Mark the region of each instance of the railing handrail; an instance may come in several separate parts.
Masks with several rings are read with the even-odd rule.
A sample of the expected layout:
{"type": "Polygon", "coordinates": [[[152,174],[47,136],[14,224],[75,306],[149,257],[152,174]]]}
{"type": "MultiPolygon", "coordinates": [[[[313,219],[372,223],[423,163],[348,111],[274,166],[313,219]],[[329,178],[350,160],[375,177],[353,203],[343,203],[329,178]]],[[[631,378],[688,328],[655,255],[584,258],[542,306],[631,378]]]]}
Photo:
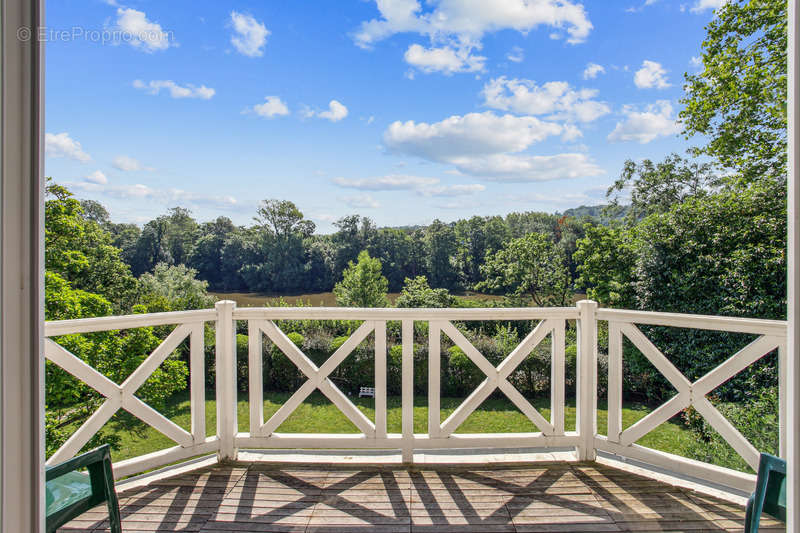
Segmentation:
{"type": "MultiPolygon", "coordinates": [[[[579,318],[577,307],[513,308],[351,308],[327,307],[236,307],[233,313],[234,320],[264,319],[273,320],[424,320],[432,319],[459,320],[534,320],[553,318],[573,320],[579,318]]],[[[778,320],[708,315],[598,308],[596,312],[596,320],[630,322],[639,324],[757,334],[785,336],[789,325],[785,320],[778,320]]],[[[201,321],[207,322],[216,321],[217,309],[207,309],[98,317],[49,321],[45,321],[45,337],[163,325],[177,324],[201,321]]]]}
{"type": "Polygon", "coordinates": [[[777,336],[786,336],[788,329],[788,322],[781,320],[777,320],[693,314],[599,308],[596,314],[597,320],[627,322],[646,325],[653,325],[682,328],[744,333],[777,336]]]}
{"type": "MultiPolygon", "coordinates": [[[[168,325],[177,327],[135,372],[138,379],[118,385],[105,379],[83,361],[48,339],[45,356],[106,397],[106,402],[57,454],[60,458],[80,448],[118,408],[125,409],[174,440],[179,446],[121,462],[116,475],[129,475],[203,453],[217,452],[219,459],[236,459],[237,447],[337,447],[402,449],[403,460],[413,460],[412,450],[451,447],[498,446],[502,447],[575,446],[578,459],[594,459],[597,450],[648,460],[657,466],[672,465],[675,471],[714,478],[741,489],[754,477],[637,446],[634,440],[662,423],[677,409],[694,404],[750,464],[756,450],[705,400],[705,393],[761,357],[765,349],[778,349],[781,362],[785,359],[786,321],[598,308],[596,302],[584,299],[574,307],[532,308],[389,308],[271,307],[237,308],[233,301],[218,301],[214,309],[205,309],[45,322],[45,337],[168,325]],[[281,434],[274,431],[303,398],[294,396],[270,421],[263,420],[261,355],[262,333],[278,346],[310,381],[302,387],[305,395],[319,387],[362,430],[362,434],[324,435],[281,434]],[[701,379],[690,383],[635,325],[648,325],[753,334],[760,337],[701,379]],[[178,343],[190,336],[192,431],[186,432],[139,400],[132,394],[178,343]],[[622,432],[622,335],[627,335],[682,393],[631,427],[622,432]],[[376,424],[359,419],[360,411],[331,383],[326,383],[327,375],[368,335],[375,335],[376,424]],[[365,322],[337,352],[336,362],[318,368],[279,330],[281,320],[344,320],[365,322]],[[488,377],[445,422],[439,418],[440,344],[437,333],[447,335],[488,377]],[[468,435],[454,433],[460,423],[495,389],[502,390],[540,430],[536,433],[468,435]],[[453,324],[457,321],[541,321],[500,366],[494,367],[453,324]],[[551,339],[551,421],[545,420],[505,378],[548,334],[551,339]],[[402,433],[386,433],[386,322],[402,322],[402,433]],[[430,324],[428,375],[429,420],[427,434],[413,434],[414,321],[430,324]],[[251,414],[249,432],[238,432],[236,381],[236,321],[248,322],[251,414]],[[565,331],[567,320],[577,323],[577,431],[564,431],[565,331]],[[609,437],[597,435],[597,323],[609,323],[609,437]],[[217,436],[205,437],[204,323],[216,323],[216,358],[217,436]]],[[[781,449],[784,449],[785,376],[781,365],[780,386],[781,449]]]]}
{"type": "Polygon", "coordinates": [[[257,319],[278,320],[415,320],[425,321],[432,320],[537,320],[549,318],[564,319],[575,319],[579,316],[576,307],[512,308],[356,308],[334,307],[248,307],[244,308],[235,308],[234,319],[239,320],[257,319]]]}
{"type": "Polygon", "coordinates": [[[45,321],[44,337],[52,337],[71,334],[128,329],[144,327],[179,324],[195,322],[205,322],[214,321],[218,318],[216,309],[202,309],[198,310],[179,311],[98,317],[52,321],[45,321]]]}

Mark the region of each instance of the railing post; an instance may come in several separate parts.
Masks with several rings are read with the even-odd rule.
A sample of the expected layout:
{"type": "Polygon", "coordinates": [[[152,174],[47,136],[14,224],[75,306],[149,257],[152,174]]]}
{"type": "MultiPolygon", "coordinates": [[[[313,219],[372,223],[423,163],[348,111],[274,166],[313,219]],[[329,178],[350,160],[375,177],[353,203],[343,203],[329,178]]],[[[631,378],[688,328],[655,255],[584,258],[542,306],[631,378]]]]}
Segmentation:
{"type": "Polygon", "coordinates": [[[235,445],[235,439],[238,429],[237,425],[236,348],[235,324],[233,318],[233,312],[236,306],[235,302],[224,300],[216,303],[217,316],[216,331],[216,398],[217,420],[217,436],[219,444],[218,460],[223,461],[232,461],[237,459],[237,451],[235,445]]]}
{"type": "Polygon", "coordinates": [[[597,431],[597,324],[596,316],[597,302],[589,300],[583,300],[576,303],[579,314],[577,325],[577,409],[576,429],[580,438],[580,443],[577,449],[577,460],[592,460],[596,459],[595,438],[597,431]]]}
{"type": "Polygon", "coordinates": [[[414,325],[413,320],[402,320],[402,360],[401,364],[402,378],[401,386],[402,390],[401,407],[402,425],[402,462],[408,464],[413,463],[414,421],[413,403],[414,389],[414,371],[413,367],[414,347],[413,343],[414,325]]]}

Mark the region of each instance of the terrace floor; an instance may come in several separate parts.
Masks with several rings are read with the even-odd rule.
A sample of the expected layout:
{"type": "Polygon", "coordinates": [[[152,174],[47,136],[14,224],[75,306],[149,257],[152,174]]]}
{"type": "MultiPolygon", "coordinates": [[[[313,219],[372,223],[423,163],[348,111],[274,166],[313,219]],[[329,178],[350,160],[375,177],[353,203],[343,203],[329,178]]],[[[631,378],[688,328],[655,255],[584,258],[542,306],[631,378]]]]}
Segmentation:
{"type": "MultiPolygon", "coordinates": [[[[246,532],[349,532],[353,531],[392,532],[426,531],[440,533],[457,532],[710,531],[742,531],[744,515],[743,506],[600,463],[557,462],[524,466],[488,467],[481,465],[438,467],[291,465],[242,463],[208,466],[159,480],[119,493],[124,531],[246,532]]],[[[107,514],[102,507],[87,513],[60,531],[108,531],[107,514]]],[[[761,531],[785,531],[781,523],[763,520],[761,531]]]]}

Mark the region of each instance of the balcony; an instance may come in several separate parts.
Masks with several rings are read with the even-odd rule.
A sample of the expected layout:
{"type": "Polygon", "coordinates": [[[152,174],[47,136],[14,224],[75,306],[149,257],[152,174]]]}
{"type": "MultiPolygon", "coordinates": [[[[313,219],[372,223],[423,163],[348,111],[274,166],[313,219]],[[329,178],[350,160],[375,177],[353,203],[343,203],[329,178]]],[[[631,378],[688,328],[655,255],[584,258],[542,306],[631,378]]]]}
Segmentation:
{"type": "MultiPolygon", "coordinates": [[[[787,325],[778,321],[603,309],[588,300],[569,308],[463,309],[239,308],[226,300],[207,310],[49,322],[45,326],[45,357],[101,394],[104,402],[48,461],[57,463],[77,454],[113,415],[123,409],[173,440],[175,447],[114,463],[119,485],[124,528],[139,531],[320,531],[324,530],[601,531],[664,529],[735,530],[741,527],[744,515],[742,494],[752,490],[755,476],[643,447],[635,442],[691,405],[751,467],[757,468],[759,451],[707,400],[709,393],[764,356],[777,350],[781,370],[785,367],[787,325]],[[175,327],[160,345],[121,385],[111,381],[52,340],[62,335],[169,325],[175,327]],[[754,340],[700,379],[690,382],[646,336],[640,325],[752,334],[754,340]],[[622,422],[623,337],[633,344],[676,389],[675,396],[626,429],[622,422]],[[139,399],[135,393],[179,345],[188,340],[191,428],[185,430],[139,399]],[[348,320],[361,322],[349,338],[319,367],[280,329],[281,320],[348,320]],[[444,334],[486,375],[482,383],[443,421],[441,410],[441,339],[444,334]],[[457,326],[459,321],[528,321],[536,326],[498,366],[489,363],[457,326]],[[374,346],[374,417],[369,419],[331,379],[331,373],[368,337],[374,346]],[[289,434],[276,430],[316,389],[326,396],[360,431],[352,434],[289,434]],[[279,348],[304,376],[305,381],[275,413],[265,419],[261,348],[265,338],[279,348]],[[498,389],[539,429],[530,433],[457,433],[458,426],[498,389]],[[550,407],[547,419],[508,379],[528,355],[547,338],[550,346],[550,407]],[[402,349],[400,379],[402,420],[400,433],[387,432],[387,323],[397,332],[402,349]],[[414,325],[424,324],[427,332],[427,433],[414,433],[414,325]],[[249,431],[241,432],[237,412],[236,325],[248,331],[249,431]],[[215,327],[216,433],[210,437],[206,432],[205,324],[215,327]],[[598,435],[598,327],[608,330],[608,432],[598,435]],[[566,430],[566,330],[576,324],[576,422],[574,431],[566,430]]],[[[67,530],[103,531],[105,513],[98,508],[72,523],[67,530]]],[[[780,446],[785,450],[785,375],[780,373],[780,446]]]]}

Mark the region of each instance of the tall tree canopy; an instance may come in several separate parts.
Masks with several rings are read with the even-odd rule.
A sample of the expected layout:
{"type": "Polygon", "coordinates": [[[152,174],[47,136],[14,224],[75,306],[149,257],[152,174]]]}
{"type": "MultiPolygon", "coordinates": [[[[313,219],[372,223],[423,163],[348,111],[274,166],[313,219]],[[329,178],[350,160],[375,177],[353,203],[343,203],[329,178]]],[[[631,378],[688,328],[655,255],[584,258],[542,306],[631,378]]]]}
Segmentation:
{"type": "Polygon", "coordinates": [[[379,259],[370,257],[368,251],[363,251],[359,254],[357,263],[350,262],[344,272],[342,281],[336,284],[334,291],[339,305],[349,307],[386,307],[388,303],[387,294],[388,282],[381,272],[381,263],[379,259]]]}
{"type": "Polygon", "coordinates": [[[724,167],[735,171],[740,178],[748,182],[765,178],[781,181],[785,180],[787,137],[787,0],[731,0],[717,12],[717,16],[708,25],[702,53],[703,71],[686,76],[686,94],[682,100],[685,108],[680,114],[687,137],[700,136],[708,143],[695,149],[695,155],[709,155],[724,167]]]}
{"type": "Polygon", "coordinates": [[[523,237],[509,241],[504,248],[486,258],[486,262],[481,269],[486,279],[476,286],[481,289],[513,295],[520,299],[530,298],[536,306],[556,305],[561,307],[570,301],[572,285],[564,251],[550,236],[540,233],[531,233],[523,237]]]}

